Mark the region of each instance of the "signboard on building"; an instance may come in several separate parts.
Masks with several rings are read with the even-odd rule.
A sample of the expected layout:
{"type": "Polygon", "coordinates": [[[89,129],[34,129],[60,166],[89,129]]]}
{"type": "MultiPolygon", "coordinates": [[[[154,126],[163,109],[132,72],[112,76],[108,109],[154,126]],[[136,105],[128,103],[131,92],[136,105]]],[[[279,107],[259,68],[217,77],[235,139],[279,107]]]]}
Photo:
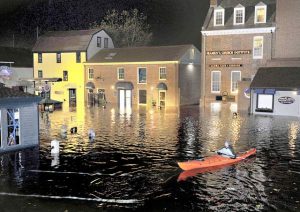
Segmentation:
{"type": "Polygon", "coordinates": [[[12,70],[7,66],[0,66],[0,78],[5,79],[9,79],[12,75],[12,70]]]}
{"type": "Polygon", "coordinates": [[[210,64],[209,67],[212,68],[220,68],[235,67],[243,67],[243,64],[210,64]]]}
{"type": "Polygon", "coordinates": [[[279,103],[284,104],[292,104],[296,101],[295,100],[294,98],[285,96],[286,97],[280,97],[278,100],[279,103]]]}
{"type": "Polygon", "coordinates": [[[206,55],[240,55],[251,54],[251,50],[227,50],[225,51],[208,51],[207,50],[206,55]]]}

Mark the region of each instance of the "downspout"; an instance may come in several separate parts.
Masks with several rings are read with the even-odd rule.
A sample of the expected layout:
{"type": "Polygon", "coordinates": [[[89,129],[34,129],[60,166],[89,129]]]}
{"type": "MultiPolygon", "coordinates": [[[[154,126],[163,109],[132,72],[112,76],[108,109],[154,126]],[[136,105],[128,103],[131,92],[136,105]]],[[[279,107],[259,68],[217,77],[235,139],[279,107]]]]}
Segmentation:
{"type": "Polygon", "coordinates": [[[201,74],[202,72],[201,81],[201,90],[202,106],[206,107],[205,106],[205,84],[206,68],[206,50],[205,52],[206,48],[206,35],[204,34],[202,34],[203,38],[202,41],[203,39],[202,46],[202,52],[201,52],[203,60],[202,59],[203,63],[202,65],[201,63],[201,71],[202,69],[201,74]]]}

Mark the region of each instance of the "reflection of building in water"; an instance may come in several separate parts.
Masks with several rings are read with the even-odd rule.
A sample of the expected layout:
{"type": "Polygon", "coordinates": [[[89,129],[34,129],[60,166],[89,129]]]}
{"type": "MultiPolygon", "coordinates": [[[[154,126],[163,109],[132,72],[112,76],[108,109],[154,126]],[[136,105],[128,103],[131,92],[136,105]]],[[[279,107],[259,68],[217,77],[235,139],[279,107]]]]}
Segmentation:
{"type": "Polygon", "coordinates": [[[15,150],[18,149],[38,145],[39,139],[39,127],[38,112],[37,105],[40,100],[40,98],[31,94],[18,91],[10,89],[11,88],[1,87],[0,90],[0,117],[1,121],[0,132],[0,152],[3,151],[15,150]]]}

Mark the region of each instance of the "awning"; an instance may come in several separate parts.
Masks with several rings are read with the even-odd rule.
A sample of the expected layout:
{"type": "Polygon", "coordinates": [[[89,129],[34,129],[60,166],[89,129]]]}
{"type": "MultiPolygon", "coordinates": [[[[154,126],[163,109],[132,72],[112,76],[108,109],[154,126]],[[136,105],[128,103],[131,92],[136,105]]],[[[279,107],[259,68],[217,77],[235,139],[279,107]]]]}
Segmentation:
{"type": "Polygon", "coordinates": [[[254,89],[254,93],[259,94],[270,94],[274,95],[276,93],[276,89],[254,89]]]}
{"type": "Polygon", "coordinates": [[[95,89],[95,86],[93,82],[87,82],[85,86],[86,89],[95,89]]]}
{"type": "Polygon", "coordinates": [[[259,94],[263,94],[264,93],[264,89],[256,89],[255,88],[254,93],[259,94]]]}
{"type": "Polygon", "coordinates": [[[35,82],[33,81],[38,82],[61,82],[62,80],[62,78],[35,78],[31,79],[25,78],[20,78],[19,80],[29,81],[30,82],[35,82]]]}
{"type": "Polygon", "coordinates": [[[54,100],[47,98],[42,99],[39,103],[41,105],[47,105],[58,104],[62,104],[62,102],[54,100]]]}
{"type": "Polygon", "coordinates": [[[132,83],[130,82],[118,82],[115,84],[115,88],[117,89],[132,90],[134,89],[132,88],[134,88],[132,83]]]}
{"type": "Polygon", "coordinates": [[[160,90],[168,90],[167,87],[168,86],[164,83],[160,83],[157,85],[157,89],[160,90]]]}

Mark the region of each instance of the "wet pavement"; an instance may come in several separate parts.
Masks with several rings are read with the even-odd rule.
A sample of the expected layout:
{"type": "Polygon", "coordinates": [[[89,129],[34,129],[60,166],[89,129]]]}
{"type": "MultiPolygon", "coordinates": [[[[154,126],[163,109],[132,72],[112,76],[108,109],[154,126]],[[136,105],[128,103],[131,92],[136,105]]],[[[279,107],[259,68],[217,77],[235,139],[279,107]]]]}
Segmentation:
{"type": "Polygon", "coordinates": [[[233,118],[232,112],[236,107],[225,104],[208,106],[199,110],[199,106],[185,107],[179,110],[171,109],[166,111],[139,109],[135,108],[131,111],[120,111],[111,105],[106,108],[80,108],[72,112],[58,111],[41,117],[40,147],[23,151],[0,155],[0,201],[1,211],[113,211],[117,210],[152,211],[300,211],[300,124],[299,119],[291,117],[250,116],[244,112],[233,118]],[[232,166],[195,173],[184,180],[178,180],[181,171],[175,162],[200,158],[204,156],[214,155],[216,150],[222,147],[225,140],[230,140],[237,152],[245,151],[252,147],[257,147],[257,155],[242,162],[232,166]],[[55,139],[60,140],[60,154],[50,154],[50,142],[55,139]],[[94,140],[88,140],[88,129],[94,129],[96,136],[94,140]],[[61,134],[61,125],[68,125],[67,137],[61,134]],[[77,127],[77,134],[71,134],[69,130],[72,127],[77,127]]]}

